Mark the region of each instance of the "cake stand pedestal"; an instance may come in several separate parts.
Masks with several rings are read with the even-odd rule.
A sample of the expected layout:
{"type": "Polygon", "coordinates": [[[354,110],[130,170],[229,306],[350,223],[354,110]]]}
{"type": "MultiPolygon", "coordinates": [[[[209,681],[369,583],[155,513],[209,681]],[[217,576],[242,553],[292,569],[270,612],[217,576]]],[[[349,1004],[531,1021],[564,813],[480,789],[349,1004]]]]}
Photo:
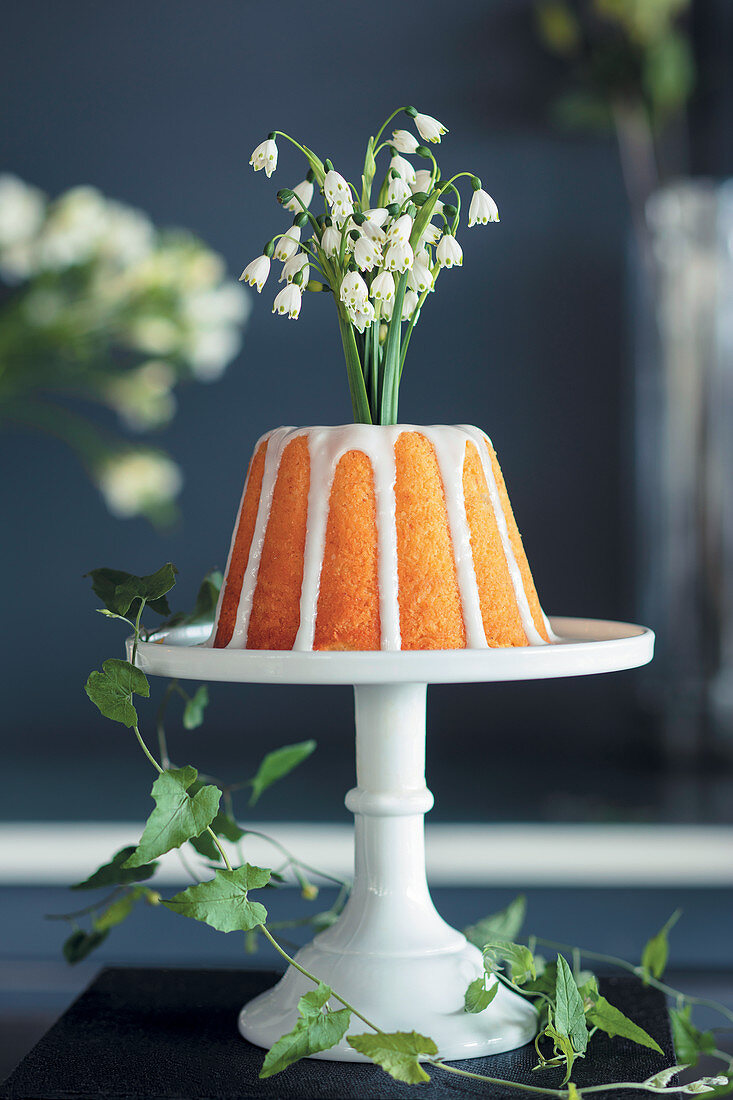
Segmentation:
{"type": "MultiPolygon", "coordinates": [[[[481,952],[441,919],[433,905],[426,882],[423,819],[434,800],[425,783],[426,684],[533,679],[614,671],[646,664],[653,654],[653,633],[643,627],[590,620],[552,619],[558,642],[550,646],[509,649],[383,653],[306,653],[209,649],[199,645],[209,630],[181,627],[138,646],[138,664],[147,673],[194,679],[276,683],[353,684],[355,689],[357,786],[346,794],[346,807],[355,814],[355,877],[351,894],[339,920],[296,954],[298,963],[324,981],[384,1031],[415,1030],[434,1039],[442,1057],[454,1060],[511,1050],[534,1038],[536,1014],[527,1001],[502,986],[489,1007],[474,1016],[463,1011],[466,986],[483,972],[481,952]]],[[[244,1006],[238,1019],[241,1035],[256,1044],[268,1048],[297,1022],[297,999],[313,985],[291,966],[275,987],[244,1006]]],[[[339,1060],[365,1060],[344,1041],[315,1057],[339,1060]]]]}

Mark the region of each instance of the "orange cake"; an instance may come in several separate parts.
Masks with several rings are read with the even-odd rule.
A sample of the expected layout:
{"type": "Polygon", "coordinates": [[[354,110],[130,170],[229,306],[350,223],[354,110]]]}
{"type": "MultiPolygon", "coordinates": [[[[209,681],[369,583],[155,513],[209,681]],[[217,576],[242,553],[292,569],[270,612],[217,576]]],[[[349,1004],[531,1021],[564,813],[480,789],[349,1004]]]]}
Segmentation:
{"type": "Polygon", "coordinates": [[[266,434],[256,446],[245,483],[210,644],[215,647],[286,650],[412,650],[474,648],[547,644],[552,636],[543,614],[494,450],[486,434],[471,426],[349,425],[336,427],[280,428],[266,434]]]}

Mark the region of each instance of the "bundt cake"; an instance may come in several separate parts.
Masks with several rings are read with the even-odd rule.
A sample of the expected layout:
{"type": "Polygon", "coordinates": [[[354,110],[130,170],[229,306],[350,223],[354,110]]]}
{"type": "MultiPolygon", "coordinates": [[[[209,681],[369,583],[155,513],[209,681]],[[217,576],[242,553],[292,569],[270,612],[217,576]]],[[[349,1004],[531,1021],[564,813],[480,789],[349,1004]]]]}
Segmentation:
{"type": "Polygon", "coordinates": [[[249,467],[209,646],[279,650],[404,650],[478,648],[546,644],[552,636],[540,605],[496,456],[488,436],[473,426],[348,425],[335,427],[278,428],[259,439],[249,467]]]}

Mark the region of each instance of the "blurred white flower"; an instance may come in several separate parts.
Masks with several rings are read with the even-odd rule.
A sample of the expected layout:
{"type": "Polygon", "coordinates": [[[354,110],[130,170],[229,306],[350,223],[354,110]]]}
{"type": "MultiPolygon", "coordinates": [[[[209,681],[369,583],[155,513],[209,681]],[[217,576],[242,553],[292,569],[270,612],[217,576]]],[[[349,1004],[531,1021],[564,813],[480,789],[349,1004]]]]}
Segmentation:
{"type": "Polygon", "coordinates": [[[68,308],[68,299],[57,290],[36,286],[28,292],[23,302],[23,312],[31,324],[38,327],[45,327],[53,324],[61,317],[64,310],[68,308]]]}
{"type": "Polygon", "coordinates": [[[390,244],[384,258],[384,267],[389,271],[402,273],[408,270],[412,265],[414,257],[412,249],[408,241],[401,243],[396,241],[390,244]]]}
{"type": "Polygon", "coordinates": [[[251,156],[249,163],[253,167],[255,172],[264,169],[268,179],[276,169],[278,156],[278,150],[277,145],[274,139],[268,138],[256,147],[251,156]]]}
{"type": "Polygon", "coordinates": [[[327,226],[324,230],[320,245],[323,251],[328,258],[332,258],[338,254],[341,242],[341,232],[334,226],[327,226]]]}
{"type": "Polygon", "coordinates": [[[415,136],[408,131],[402,129],[393,131],[391,143],[399,154],[414,154],[420,143],[415,136]]]}
{"type": "Polygon", "coordinates": [[[71,189],[50,205],[47,219],[38,237],[37,251],[38,267],[42,269],[57,270],[87,262],[96,251],[105,234],[107,211],[107,201],[101,193],[92,187],[81,186],[71,189]]]}
{"type": "Polygon", "coordinates": [[[397,171],[400,177],[412,188],[416,181],[416,171],[412,164],[401,155],[397,154],[392,157],[389,168],[397,171]]]}
{"type": "Polygon", "coordinates": [[[274,301],[272,313],[287,314],[290,319],[297,319],[301,308],[302,296],[300,288],[292,283],[290,283],[279,292],[274,301]]]}
{"type": "Polygon", "coordinates": [[[434,143],[439,143],[442,135],[446,134],[448,131],[444,125],[431,116],[425,114],[417,113],[414,117],[414,123],[423,141],[434,143]]]}
{"type": "Polygon", "coordinates": [[[490,222],[499,222],[499,213],[497,205],[491,196],[481,188],[473,192],[469,210],[468,224],[469,228],[476,224],[480,224],[484,225],[490,222]]]}
{"type": "Polygon", "coordinates": [[[297,184],[293,189],[294,197],[284,204],[284,208],[290,212],[297,213],[302,212],[304,206],[309,207],[313,197],[314,187],[313,183],[306,179],[297,184]],[[302,201],[302,206],[298,199],[302,201]]]}
{"type": "Polygon", "coordinates": [[[381,262],[381,250],[378,244],[372,241],[367,236],[362,236],[355,242],[354,251],[354,258],[356,263],[360,270],[365,270],[370,271],[381,262]]]}
{"type": "Polygon", "coordinates": [[[371,297],[376,301],[380,303],[389,301],[393,298],[395,289],[394,277],[390,272],[384,270],[379,272],[372,282],[369,292],[371,297]]]}
{"type": "Polygon", "coordinates": [[[133,451],[116,455],[108,459],[96,473],[97,484],[111,513],[119,518],[127,518],[152,511],[171,504],[182,488],[183,481],[182,472],[176,463],[166,456],[154,451],[133,451]]]}
{"type": "Polygon", "coordinates": [[[278,241],[274,251],[275,258],[283,262],[289,259],[298,251],[298,247],[301,239],[301,229],[296,226],[292,226],[278,241]]]}
{"type": "Polygon", "coordinates": [[[368,302],[368,287],[364,280],[358,272],[348,272],[341,283],[340,290],[340,300],[346,304],[349,309],[354,310],[363,310],[368,302]]]}
{"type": "Polygon", "coordinates": [[[257,257],[246,266],[240,277],[240,281],[245,281],[251,286],[255,287],[260,294],[270,272],[271,262],[268,256],[263,254],[257,257]]]}
{"type": "Polygon", "coordinates": [[[184,321],[197,326],[206,327],[225,325],[238,325],[244,322],[249,313],[250,309],[247,293],[238,283],[228,282],[217,287],[197,290],[185,295],[181,300],[181,314],[184,321]]]}
{"type": "Polygon", "coordinates": [[[9,262],[9,269],[15,277],[26,277],[30,270],[30,256],[28,245],[38,232],[44,220],[46,208],[46,199],[42,192],[10,174],[1,174],[0,179],[0,264],[4,270],[9,262]],[[25,262],[18,264],[21,255],[26,257],[25,262]],[[5,251],[10,250],[11,255],[6,258],[5,251]],[[14,265],[12,256],[14,252],[16,257],[14,265]],[[17,273],[12,270],[18,268],[17,273]]]}
{"type": "Polygon", "coordinates": [[[286,261],[283,267],[279,282],[288,281],[286,282],[291,283],[296,273],[302,272],[302,286],[306,286],[310,276],[309,263],[309,259],[307,253],[299,252],[286,261]]]}
{"type": "Polygon", "coordinates": [[[395,203],[401,206],[412,194],[411,190],[407,182],[401,178],[398,177],[390,179],[387,192],[387,198],[389,203],[395,203]]]}
{"type": "Polygon", "coordinates": [[[121,267],[126,267],[138,262],[149,253],[154,246],[155,234],[153,225],[148,217],[140,211],[117,202],[107,200],[103,232],[96,242],[97,252],[103,258],[121,267]]]}
{"type": "Polygon", "coordinates": [[[170,363],[153,359],[136,369],[111,379],[107,387],[107,396],[123,423],[132,431],[144,431],[167,423],[175,415],[176,399],[171,391],[176,382],[176,374],[170,363]]]}
{"type": "Polygon", "coordinates": [[[453,266],[462,266],[463,256],[461,247],[452,235],[445,234],[441,239],[437,247],[436,256],[438,262],[441,268],[445,267],[449,268],[453,266]]]}
{"type": "Polygon", "coordinates": [[[239,327],[227,326],[194,329],[185,339],[180,348],[181,353],[188,362],[193,374],[199,381],[210,382],[219,379],[226,368],[239,352],[242,340],[239,327]]]}
{"type": "Polygon", "coordinates": [[[127,341],[129,345],[147,354],[160,355],[170,354],[177,350],[181,336],[179,328],[173,321],[165,317],[151,314],[134,319],[126,330],[127,341]]]}

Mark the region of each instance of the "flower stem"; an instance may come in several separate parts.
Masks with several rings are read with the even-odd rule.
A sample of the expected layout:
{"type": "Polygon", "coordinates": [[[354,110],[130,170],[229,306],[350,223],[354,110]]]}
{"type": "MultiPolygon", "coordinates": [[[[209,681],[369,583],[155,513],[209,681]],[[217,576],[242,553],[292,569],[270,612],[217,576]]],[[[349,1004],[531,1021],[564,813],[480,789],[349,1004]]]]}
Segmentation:
{"type": "Polygon", "coordinates": [[[351,323],[345,315],[339,302],[338,307],[339,325],[346,361],[353,415],[356,423],[372,424],[372,421],[362,367],[351,323]]]}

